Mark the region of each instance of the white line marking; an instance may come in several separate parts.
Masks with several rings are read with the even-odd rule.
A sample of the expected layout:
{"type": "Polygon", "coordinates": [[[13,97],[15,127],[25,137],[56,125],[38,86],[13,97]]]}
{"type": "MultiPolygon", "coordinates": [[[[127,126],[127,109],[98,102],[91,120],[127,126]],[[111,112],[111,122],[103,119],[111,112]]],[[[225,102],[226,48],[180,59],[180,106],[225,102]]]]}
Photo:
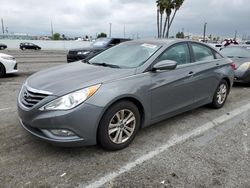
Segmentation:
{"type": "Polygon", "coordinates": [[[94,181],[87,185],[85,184],[81,184],[77,187],[93,188],[97,188],[102,186],[106,183],[114,179],[120,175],[131,170],[133,168],[143,163],[144,162],[149,160],[165,151],[166,151],[171,147],[178,144],[182,143],[188,140],[188,139],[196,137],[217,126],[241,114],[250,110],[250,103],[248,104],[243,106],[230,112],[215,119],[197,128],[178,137],[176,136],[172,137],[167,143],[144,155],[143,155],[134,161],[130,162],[123,166],[119,169],[104,176],[99,178],[97,181],[94,181]]]}
{"type": "Polygon", "coordinates": [[[16,108],[2,108],[1,110],[0,108],[0,112],[3,111],[7,111],[15,109],[16,108]]]}

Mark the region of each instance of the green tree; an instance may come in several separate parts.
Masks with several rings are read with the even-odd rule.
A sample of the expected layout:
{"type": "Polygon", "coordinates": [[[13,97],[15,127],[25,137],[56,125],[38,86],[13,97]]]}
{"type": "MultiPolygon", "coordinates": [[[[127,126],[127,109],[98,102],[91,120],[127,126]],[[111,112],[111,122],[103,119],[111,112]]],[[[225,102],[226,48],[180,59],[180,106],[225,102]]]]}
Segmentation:
{"type": "Polygon", "coordinates": [[[168,38],[169,36],[169,32],[172,24],[177,12],[183,4],[184,0],[156,0],[157,10],[157,22],[158,38],[162,38],[164,37],[168,38]],[[162,27],[162,19],[165,12],[166,16],[164,24],[164,27],[162,27]]]}
{"type": "Polygon", "coordinates": [[[102,32],[103,33],[98,34],[97,37],[98,38],[100,38],[105,37],[103,38],[107,37],[107,34],[102,32]]]}
{"type": "Polygon", "coordinates": [[[183,38],[181,39],[185,38],[185,36],[183,32],[179,32],[176,34],[176,38],[183,38]]]}
{"type": "Polygon", "coordinates": [[[54,39],[52,40],[60,40],[60,34],[58,33],[54,33],[52,38],[54,39]]]}

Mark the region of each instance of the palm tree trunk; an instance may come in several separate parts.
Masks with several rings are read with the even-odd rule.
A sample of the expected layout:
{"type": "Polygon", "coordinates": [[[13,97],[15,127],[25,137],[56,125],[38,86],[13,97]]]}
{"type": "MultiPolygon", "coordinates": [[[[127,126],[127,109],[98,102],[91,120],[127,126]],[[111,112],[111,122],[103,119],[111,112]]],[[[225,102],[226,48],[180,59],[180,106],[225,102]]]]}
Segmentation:
{"type": "Polygon", "coordinates": [[[170,26],[170,19],[168,19],[167,33],[166,34],[165,38],[169,38],[169,34],[170,26]]]}
{"type": "Polygon", "coordinates": [[[174,14],[170,22],[168,30],[169,30],[174,20],[176,13],[178,10],[179,9],[175,9],[174,14]]]}
{"type": "Polygon", "coordinates": [[[161,12],[160,17],[160,34],[159,38],[162,38],[162,20],[163,14],[161,12]]]}
{"type": "Polygon", "coordinates": [[[157,27],[158,35],[158,39],[160,37],[160,33],[159,22],[159,9],[157,7],[157,27]]]}
{"type": "Polygon", "coordinates": [[[163,31],[163,38],[165,35],[167,25],[167,23],[169,19],[168,15],[166,15],[164,26],[163,31]]]}

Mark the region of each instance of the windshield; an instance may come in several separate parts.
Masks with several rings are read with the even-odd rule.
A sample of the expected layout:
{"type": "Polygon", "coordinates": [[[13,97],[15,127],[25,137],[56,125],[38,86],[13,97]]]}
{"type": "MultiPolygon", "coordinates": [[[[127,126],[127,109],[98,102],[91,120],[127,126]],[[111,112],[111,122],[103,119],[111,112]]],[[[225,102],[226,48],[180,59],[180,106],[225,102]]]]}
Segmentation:
{"type": "Polygon", "coordinates": [[[143,43],[145,44],[131,43],[123,43],[119,45],[109,49],[91,59],[89,62],[91,64],[99,64],[101,65],[106,64],[111,65],[122,68],[134,68],[139,66],[146,62],[160,47],[160,46],[149,44],[143,43]]]}
{"type": "Polygon", "coordinates": [[[104,47],[109,43],[111,39],[107,38],[100,38],[98,39],[94,42],[92,44],[93,47],[104,47]]]}
{"type": "Polygon", "coordinates": [[[221,51],[221,52],[224,56],[231,57],[247,58],[250,58],[250,50],[245,49],[240,47],[229,47],[227,48],[223,48],[221,51]]]}

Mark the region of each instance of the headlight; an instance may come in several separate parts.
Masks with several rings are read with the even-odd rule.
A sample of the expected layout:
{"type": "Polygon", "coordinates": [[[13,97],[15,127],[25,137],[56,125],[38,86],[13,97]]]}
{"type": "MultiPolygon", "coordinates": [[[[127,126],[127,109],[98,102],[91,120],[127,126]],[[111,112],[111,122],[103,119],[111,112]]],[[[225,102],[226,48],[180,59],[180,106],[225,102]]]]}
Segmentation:
{"type": "Polygon", "coordinates": [[[90,97],[98,90],[101,85],[102,84],[98,84],[98,85],[91,86],[87,88],[76,91],[61,97],[55,100],[40,108],[40,110],[44,111],[45,110],[69,110],[79,105],[85,101],[90,97]]]}
{"type": "Polygon", "coordinates": [[[247,71],[250,67],[250,62],[246,62],[248,63],[243,63],[242,66],[241,64],[237,70],[242,71],[247,71]]]}
{"type": "Polygon", "coordinates": [[[81,51],[76,54],[78,55],[86,55],[90,53],[90,51],[81,51]]]}
{"type": "Polygon", "coordinates": [[[15,58],[10,56],[3,56],[0,58],[7,60],[15,60],[15,58]]]}

